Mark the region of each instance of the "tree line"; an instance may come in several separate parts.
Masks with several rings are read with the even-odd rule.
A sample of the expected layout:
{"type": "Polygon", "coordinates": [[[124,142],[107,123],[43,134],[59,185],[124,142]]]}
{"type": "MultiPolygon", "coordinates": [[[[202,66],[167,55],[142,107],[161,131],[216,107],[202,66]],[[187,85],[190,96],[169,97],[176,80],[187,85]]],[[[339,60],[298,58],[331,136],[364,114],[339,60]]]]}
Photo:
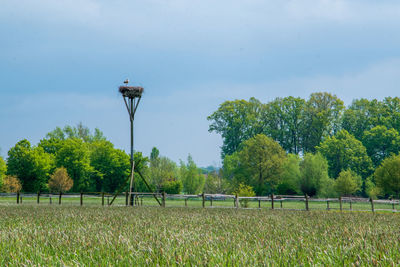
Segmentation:
{"type": "Polygon", "coordinates": [[[226,101],[219,106],[218,110],[208,117],[210,124],[209,131],[219,133],[222,138],[221,156],[223,161],[222,176],[234,187],[238,188],[240,184],[251,186],[257,194],[262,195],[274,192],[282,194],[299,193],[324,196],[345,195],[366,195],[379,196],[400,195],[400,178],[396,171],[400,148],[400,97],[387,97],[382,100],[355,99],[348,107],[335,95],[324,92],[312,93],[308,99],[292,97],[277,98],[264,104],[257,99],[226,101]]]}

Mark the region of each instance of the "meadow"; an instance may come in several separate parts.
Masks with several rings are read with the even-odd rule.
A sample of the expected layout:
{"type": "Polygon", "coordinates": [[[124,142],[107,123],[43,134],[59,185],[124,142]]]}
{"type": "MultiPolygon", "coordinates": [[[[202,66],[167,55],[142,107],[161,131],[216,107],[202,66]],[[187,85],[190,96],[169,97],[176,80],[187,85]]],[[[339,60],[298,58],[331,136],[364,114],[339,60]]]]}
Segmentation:
{"type": "Polygon", "coordinates": [[[126,266],[162,265],[261,266],[299,265],[303,266],[384,265],[400,265],[400,218],[398,213],[345,212],[331,211],[306,211],[261,209],[185,208],[169,207],[165,208],[144,206],[135,207],[87,205],[82,207],[75,205],[55,205],[26,203],[19,205],[1,202],[0,209],[0,265],[25,265],[70,266],[80,265],[99,266],[115,265],[126,266]]]}

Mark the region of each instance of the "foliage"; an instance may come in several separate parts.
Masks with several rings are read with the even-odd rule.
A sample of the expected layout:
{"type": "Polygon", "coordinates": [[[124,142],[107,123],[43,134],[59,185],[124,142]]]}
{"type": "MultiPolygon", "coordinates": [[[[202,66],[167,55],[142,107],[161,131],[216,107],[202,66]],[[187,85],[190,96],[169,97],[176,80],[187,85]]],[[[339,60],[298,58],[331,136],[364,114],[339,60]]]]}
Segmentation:
{"type": "Polygon", "coordinates": [[[51,154],[45,153],[42,147],[31,147],[30,143],[25,139],[20,141],[8,151],[7,174],[18,176],[22,183],[22,189],[27,192],[34,192],[42,190],[46,190],[48,181],[50,174],[54,168],[54,158],[51,154]]]}
{"type": "Polygon", "coordinates": [[[394,194],[398,197],[400,194],[400,155],[394,155],[385,159],[382,163],[376,170],[374,174],[374,178],[377,186],[382,189],[382,193],[386,194],[386,195],[390,194],[394,194]]]}
{"type": "Polygon", "coordinates": [[[183,186],[183,191],[187,194],[193,194],[200,193],[203,189],[205,181],[204,175],[202,174],[200,169],[198,168],[197,167],[192,158],[190,154],[189,156],[188,154],[187,163],[186,165],[183,161],[181,161],[180,168],[179,173],[180,171],[180,176],[183,186]]]}
{"type": "Polygon", "coordinates": [[[320,195],[323,190],[327,190],[322,187],[329,185],[329,181],[328,170],[328,165],[326,159],[322,155],[318,153],[316,154],[306,153],[303,159],[300,163],[300,171],[299,188],[302,193],[309,196],[320,195]]]}
{"type": "MultiPolygon", "coordinates": [[[[182,183],[178,179],[178,170],[177,165],[173,161],[166,157],[160,157],[159,152],[157,148],[153,148],[150,158],[149,174],[150,182],[154,186],[156,191],[160,192],[166,189],[164,188],[176,187],[173,191],[178,189],[180,184],[182,187],[182,183]]],[[[179,193],[181,192],[176,192],[179,193]]]]}
{"type": "Polygon", "coordinates": [[[206,175],[204,189],[204,193],[215,194],[221,194],[226,193],[230,190],[230,186],[228,181],[222,177],[222,173],[218,173],[214,171],[207,174],[206,175]]]}
{"type": "Polygon", "coordinates": [[[350,170],[345,170],[341,171],[338,177],[335,182],[335,188],[338,193],[342,196],[350,196],[354,194],[361,189],[362,184],[362,180],[360,176],[350,170]]]}
{"type": "Polygon", "coordinates": [[[218,110],[207,118],[211,123],[209,127],[209,131],[221,134],[223,140],[222,151],[222,158],[233,153],[238,150],[240,144],[244,141],[252,137],[257,134],[262,132],[261,121],[261,114],[262,104],[256,98],[250,98],[249,101],[242,100],[226,101],[219,106],[218,110]]]}
{"type": "Polygon", "coordinates": [[[3,192],[12,193],[16,193],[21,191],[22,187],[20,180],[15,176],[8,175],[3,178],[3,182],[1,187],[1,191],[3,192]]]}
{"type": "Polygon", "coordinates": [[[384,126],[380,125],[375,127],[368,131],[365,131],[362,141],[367,150],[368,155],[370,156],[373,163],[375,167],[379,166],[381,162],[391,154],[396,154],[400,152],[400,136],[398,131],[394,129],[388,129],[384,126]]]}
{"type": "Polygon", "coordinates": [[[48,182],[48,186],[51,192],[55,192],[56,193],[61,192],[65,192],[69,191],[72,187],[73,185],[73,181],[68,175],[67,170],[63,167],[59,167],[61,168],[57,168],[51,176],[48,182]]]}
{"type": "Polygon", "coordinates": [[[242,149],[238,153],[238,162],[235,179],[237,184],[243,183],[252,186],[257,195],[265,195],[275,191],[276,187],[280,182],[283,169],[283,165],[286,159],[285,152],[279,144],[272,139],[262,134],[258,134],[252,138],[247,140],[241,145],[242,149]]]}
{"type": "Polygon", "coordinates": [[[359,175],[361,175],[364,179],[370,175],[373,169],[372,166],[372,162],[367,153],[366,149],[359,140],[356,139],[350,134],[345,130],[340,130],[336,135],[332,137],[328,137],[324,142],[322,142],[318,148],[318,151],[327,159],[329,166],[329,173],[330,177],[336,178],[342,170],[350,169],[359,175]]]}
{"type": "Polygon", "coordinates": [[[180,193],[182,190],[183,186],[181,181],[179,180],[172,180],[170,181],[166,181],[162,186],[160,190],[161,191],[165,192],[168,194],[180,194],[180,193]]]}
{"type": "Polygon", "coordinates": [[[0,187],[2,186],[3,180],[5,175],[7,171],[7,167],[6,162],[2,159],[4,158],[0,157],[0,187]]]}
{"type": "Polygon", "coordinates": [[[373,199],[375,199],[382,194],[382,190],[378,187],[376,185],[374,181],[374,180],[373,176],[371,176],[367,178],[365,182],[365,191],[368,196],[373,199]]]}
{"type": "Polygon", "coordinates": [[[130,173],[130,160],[128,155],[124,151],[114,148],[114,146],[111,142],[104,140],[95,141],[91,144],[90,149],[90,164],[93,168],[97,175],[98,175],[99,179],[96,183],[96,191],[114,192],[120,188],[125,182],[130,173]]]}
{"type": "Polygon", "coordinates": [[[279,194],[286,195],[295,194],[298,192],[300,192],[298,187],[298,183],[300,179],[300,169],[299,165],[301,160],[299,156],[295,154],[288,154],[287,156],[287,160],[284,162],[283,167],[282,176],[281,174],[282,179],[277,188],[277,193],[279,194]]]}
{"type": "MultiPolygon", "coordinates": [[[[252,187],[241,183],[238,187],[236,191],[234,192],[237,196],[242,197],[254,197],[255,195],[255,193],[252,187]]],[[[249,199],[240,199],[239,201],[241,205],[241,206],[246,208],[248,207],[249,199]]]]}

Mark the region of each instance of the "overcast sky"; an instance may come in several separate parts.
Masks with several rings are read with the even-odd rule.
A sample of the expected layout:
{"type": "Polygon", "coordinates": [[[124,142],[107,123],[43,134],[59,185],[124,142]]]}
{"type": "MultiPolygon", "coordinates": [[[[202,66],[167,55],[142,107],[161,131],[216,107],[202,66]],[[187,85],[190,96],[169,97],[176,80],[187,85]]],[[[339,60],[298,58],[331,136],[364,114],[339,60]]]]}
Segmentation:
{"type": "Polygon", "coordinates": [[[98,127],[115,146],[129,151],[129,118],[117,88],[126,77],[135,84],[144,86],[145,93],[137,113],[135,135],[136,149],[149,156],[152,146],[157,146],[162,154],[174,160],[185,159],[190,152],[199,166],[220,165],[221,136],[207,132],[209,123],[206,118],[225,100],[246,99],[253,96],[265,102],[279,96],[298,96],[306,98],[311,92],[326,91],[336,94],[348,104],[355,98],[382,98],[386,96],[398,96],[400,80],[400,1],[336,0],[189,0],[106,1],[90,0],[0,0],[0,139],[1,155],[6,156],[8,149],[21,139],[26,138],[34,144],[57,126],[75,125],[81,122],[92,129],[98,127]]]}

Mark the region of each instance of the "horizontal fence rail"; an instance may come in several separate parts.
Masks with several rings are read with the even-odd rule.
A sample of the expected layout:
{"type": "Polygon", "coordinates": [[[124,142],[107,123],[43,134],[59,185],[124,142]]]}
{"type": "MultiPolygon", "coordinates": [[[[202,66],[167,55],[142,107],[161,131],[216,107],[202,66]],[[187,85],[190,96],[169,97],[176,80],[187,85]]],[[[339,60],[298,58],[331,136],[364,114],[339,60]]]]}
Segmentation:
{"type": "MultiPolygon", "coordinates": [[[[215,194],[193,194],[189,195],[160,193],[137,192],[133,192],[134,206],[156,206],[157,204],[153,198],[155,196],[161,199],[161,207],[180,207],[226,208],[273,209],[298,210],[318,210],[361,211],[383,211],[400,212],[400,201],[397,199],[385,199],[375,200],[367,198],[353,197],[325,198],[311,198],[307,196],[275,195],[266,196],[244,197],[235,195],[215,194]]],[[[25,203],[48,204],[92,205],[111,205],[111,201],[115,193],[97,192],[67,193],[60,193],[56,194],[39,192],[37,193],[0,193],[0,204],[10,204],[12,203],[21,204],[25,203]]],[[[113,205],[122,206],[128,206],[128,202],[129,193],[125,192],[116,196],[116,203],[113,205]]]]}

